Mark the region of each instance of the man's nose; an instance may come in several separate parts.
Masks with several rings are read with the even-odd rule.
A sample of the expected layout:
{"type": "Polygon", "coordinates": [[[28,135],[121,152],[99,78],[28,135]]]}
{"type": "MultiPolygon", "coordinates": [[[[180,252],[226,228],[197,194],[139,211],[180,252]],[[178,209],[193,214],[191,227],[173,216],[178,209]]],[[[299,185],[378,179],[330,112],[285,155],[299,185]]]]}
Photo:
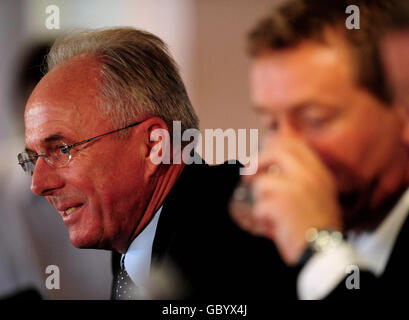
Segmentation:
{"type": "Polygon", "coordinates": [[[268,135],[268,139],[266,139],[270,142],[274,142],[278,139],[288,138],[293,139],[298,139],[303,138],[301,133],[297,129],[291,122],[288,118],[284,117],[283,117],[278,121],[276,122],[274,130],[269,133],[268,135]]]}
{"type": "Polygon", "coordinates": [[[288,140],[297,141],[308,145],[312,147],[314,145],[312,140],[301,130],[300,130],[292,122],[286,119],[284,121],[280,121],[277,125],[274,131],[269,133],[263,142],[263,148],[270,149],[268,148],[273,148],[277,141],[284,141],[288,140]]]}
{"type": "Polygon", "coordinates": [[[64,185],[62,180],[56,169],[51,167],[44,158],[40,157],[38,159],[33,173],[31,185],[31,191],[35,194],[40,196],[44,196],[51,195],[55,190],[59,189],[64,185]]]}
{"type": "Polygon", "coordinates": [[[286,120],[282,121],[279,127],[277,132],[277,136],[284,138],[298,139],[302,138],[300,133],[295,126],[289,119],[284,119],[286,120]]]}

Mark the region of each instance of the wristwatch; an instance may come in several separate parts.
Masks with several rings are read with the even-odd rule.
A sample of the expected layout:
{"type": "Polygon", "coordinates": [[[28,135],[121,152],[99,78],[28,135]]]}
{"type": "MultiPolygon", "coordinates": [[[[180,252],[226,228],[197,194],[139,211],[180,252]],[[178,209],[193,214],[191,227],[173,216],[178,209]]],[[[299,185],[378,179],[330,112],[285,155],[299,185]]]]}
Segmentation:
{"type": "Polygon", "coordinates": [[[306,233],[307,247],[301,256],[297,264],[298,265],[302,265],[306,263],[314,254],[318,252],[322,252],[326,253],[331,251],[337,247],[345,241],[342,233],[338,230],[324,229],[310,228],[306,233]]]}

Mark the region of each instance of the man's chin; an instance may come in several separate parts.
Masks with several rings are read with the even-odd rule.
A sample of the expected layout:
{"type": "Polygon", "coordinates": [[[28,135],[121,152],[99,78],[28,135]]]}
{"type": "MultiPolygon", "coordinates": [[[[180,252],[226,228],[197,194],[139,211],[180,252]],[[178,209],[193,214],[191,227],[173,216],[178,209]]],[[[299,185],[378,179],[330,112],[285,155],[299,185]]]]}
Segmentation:
{"type": "Polygon", "coordinates": [[[94,248],[93,245],[88,242],[81,241],[77,239],[73,239],[75,240],[70,240],[73,246],[79,249],[87,249],[94,248]]]}
{"type": "Polygon", "coordinates": [[[98,248],[98,241],[96,241],[94,237],[87,236],[79,234],[79,233],[74,231],[70,231],[70,241],[74,247],[81,249],[94,249],[98,248]]]}
{"type": "Polygon", "coordinates": [[[343,192],[339,194],[339,202],[342,209],[343,215],[343,222],[345,231],[355,230],[360,229],[365,227],[364,225],[367,220],[367,215],[368,211],[365,207],[365,197],[359,192],[355,191],[355,192],[350,191],[348,192],[343,192]]]}
{"type": "Polygon", "coordinates": [[[398,200],[405,189],[398,190],[398,191],[383,199],[382,202],[375,206],[371,206],[376,186],[375,182],[374,184],[363,190],[358,190],[340,193],[339,200],[343,213],[344,229],[347,231],[352,230],[358,232],[365,230],[373,230],[379,225],[388,214],[398,200]]]}
{"type": "Polygon", "coordinates": [[[100,238],[97,236],[84,235],[80,235],[77,233],[71,233],[70,231],[70,241],[73,246],[79,249],[93,249],[110,250],[114,250],[111,245],[110,241],[100,241],[100,238]]]}
{"type": "Polygon", "coordinates": [[[358,179],[357,176],[348,171],[340,171],[335,175],[336,177],[338,194],[338,201],[343,214],[343,222],[345,231],[354,230],[365,228],[365,224],[372,218],[369,215],[369,204],[373,194],[376,184],[363,184],[361,179],[358,179]]]}

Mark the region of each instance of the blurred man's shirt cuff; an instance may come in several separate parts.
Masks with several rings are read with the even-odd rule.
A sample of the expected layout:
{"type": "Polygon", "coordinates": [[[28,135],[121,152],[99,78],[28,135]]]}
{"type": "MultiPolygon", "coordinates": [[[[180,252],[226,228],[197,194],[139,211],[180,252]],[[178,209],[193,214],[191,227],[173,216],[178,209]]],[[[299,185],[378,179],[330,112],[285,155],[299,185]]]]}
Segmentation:
{"type": "Polygon", "coordinates": [[[358,265],[358,260],[354,248],[346,242],[344,242],[335,249],[330,252],[320,252],[313,255],[300,272],[297,283],[297,291],[299,299],[307,300],[316,299],[322,299],[338,286],[338,284],[345,278],[347,265],[358,265]]]}
{"type": "Polygon", "coordinates": [[[348,241],[344,242],[329,252],[320,252],[313,255],[300,272],[297,282],[297,292],[299,299],[323,299],[330,293],[348,276],[350,271],[349,266],[355,265],[371,272],[378,277],[381,276],[384,271],[398,235],[406,219],[409,212],[409,188],[405,192],[392,210],[377,229],[372,232],[367,232],[354,236],[348,234],[348,241]]]}

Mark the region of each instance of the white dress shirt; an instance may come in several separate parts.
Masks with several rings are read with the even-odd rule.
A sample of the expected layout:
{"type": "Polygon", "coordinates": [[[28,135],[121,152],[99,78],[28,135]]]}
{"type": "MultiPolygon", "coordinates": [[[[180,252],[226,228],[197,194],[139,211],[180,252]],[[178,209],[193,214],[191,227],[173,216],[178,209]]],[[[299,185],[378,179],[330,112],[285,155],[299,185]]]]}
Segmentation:
{"type": "Polygon", "coordinates": [[[129,276],[138,288],[143,289],[147,289],[149,282],[151,260],[152,248],[159,218],[163,206],[161,206],[149,223],[139,235],[133,240],[126,253],[122,255],[121,259],[123,259],[124,264],[129,276]]]}
{"type": "Polygon", "coordinates": [[[332,251],[327,253],[321,252],[314,255],[306,264],[301,271],[298,278],[297,285],[298,297],[301,299],[321,299],[328,295],[345,277],[350,272],[349,266],[354,265],[367,269],[377,277],[381,276],[384,271],[395,243],[397,237],[409,212],[409,189],[406,191],[392,210],[377,229],[372,232],[366,232],[355,236],[351,234],[348,236],[348,240],[332,251]]]}

